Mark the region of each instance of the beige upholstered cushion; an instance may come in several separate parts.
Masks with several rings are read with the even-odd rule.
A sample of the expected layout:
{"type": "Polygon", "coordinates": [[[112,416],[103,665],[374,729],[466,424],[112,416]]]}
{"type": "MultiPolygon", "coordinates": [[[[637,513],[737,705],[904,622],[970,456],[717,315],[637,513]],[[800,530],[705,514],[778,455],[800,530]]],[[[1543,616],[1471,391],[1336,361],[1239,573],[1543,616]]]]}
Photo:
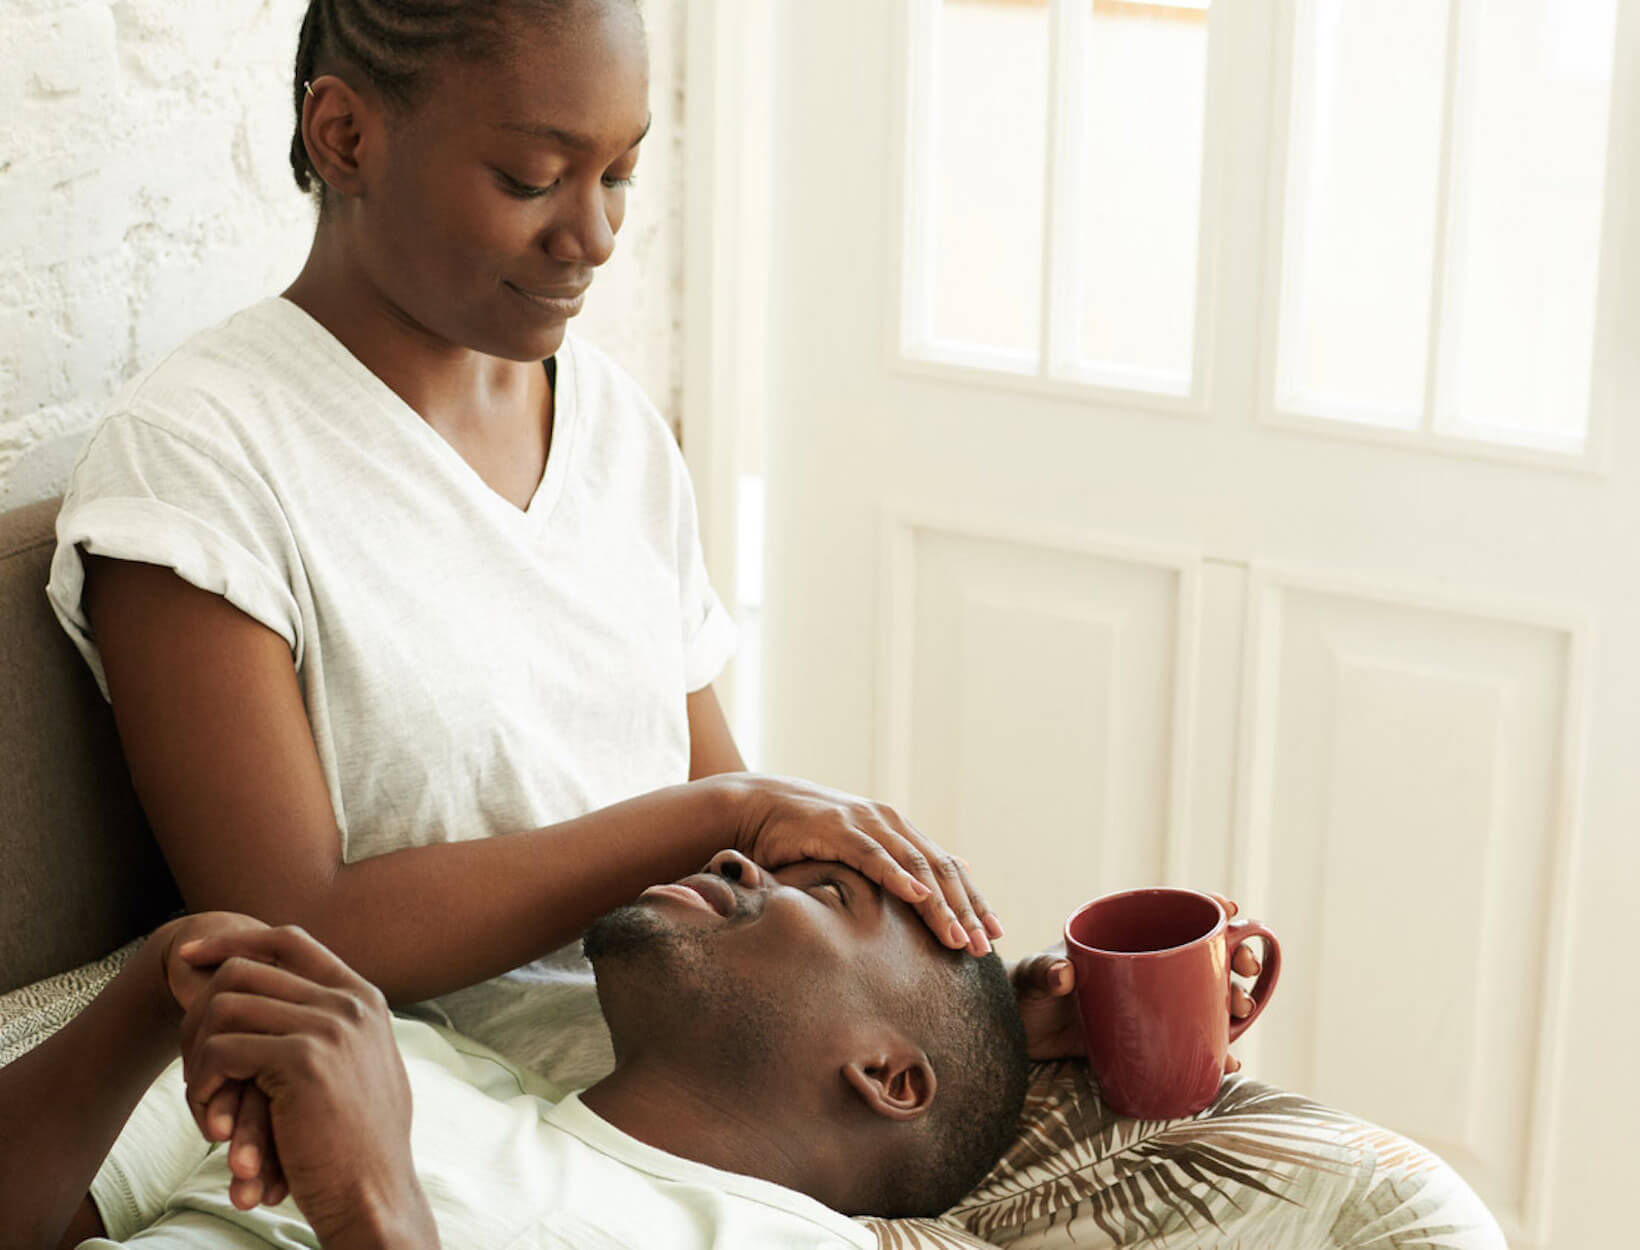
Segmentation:
{"type": "Polygon", "coordinates": [[[85,665],[57,623],[43,592],[53,548],[56,500],[0,514],[0,883],[6,903],[0,910],[0,992],[85,964],[152,928],[179,905],[176,890],[149,833],[131,787],[111,715],[85,665]]]}

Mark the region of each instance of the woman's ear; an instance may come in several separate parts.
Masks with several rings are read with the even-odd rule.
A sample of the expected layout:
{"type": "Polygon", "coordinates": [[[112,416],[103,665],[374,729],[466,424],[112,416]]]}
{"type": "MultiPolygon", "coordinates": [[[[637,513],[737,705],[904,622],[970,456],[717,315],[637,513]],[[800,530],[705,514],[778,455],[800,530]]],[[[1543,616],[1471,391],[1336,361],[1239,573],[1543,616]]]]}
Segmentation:
{"type": "Polygon", "coordinates": [[[936,1094],[938,1080],[924,1051],[907,1042],[901,1041],[864,1061],[852,1059],[842,1067],[842,1076],[869,1109],[886,1118],[904,1121],[916,1120],[931,1108],[936,1094]]]}
{"type": "Polygon", "coordinates": [[[367,130],[380,124],[371,105],[336,75],[323,75],[312,82],[304,102],[302,125],[303,140],[313,167],[328,188],[344,196],[358,196],[364,189],[360,157],[367,130]]]}

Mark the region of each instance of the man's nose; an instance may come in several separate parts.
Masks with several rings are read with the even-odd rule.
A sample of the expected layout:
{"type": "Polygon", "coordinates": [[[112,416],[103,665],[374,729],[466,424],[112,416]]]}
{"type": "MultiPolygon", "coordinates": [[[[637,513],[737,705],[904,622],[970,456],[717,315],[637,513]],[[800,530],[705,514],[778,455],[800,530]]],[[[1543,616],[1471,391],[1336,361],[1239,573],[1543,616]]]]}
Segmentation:
{"type": "Polygon", "coordinates": [[[748,890],[762,889],[766,882],[765,873],[752,861],[738,851],[727,849],[716,853],[707,864],[707,871],[736,883],[748,890]]]}

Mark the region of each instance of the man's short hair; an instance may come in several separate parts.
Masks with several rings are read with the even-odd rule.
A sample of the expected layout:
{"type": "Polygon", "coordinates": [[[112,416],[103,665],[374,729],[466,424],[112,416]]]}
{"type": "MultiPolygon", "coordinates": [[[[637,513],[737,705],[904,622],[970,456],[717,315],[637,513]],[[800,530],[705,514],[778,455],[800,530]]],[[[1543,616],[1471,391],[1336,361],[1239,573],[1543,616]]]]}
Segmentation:
{"type": "Polygon", "coordinates": [[[935,1070],[938,1092],[925,1124],[927,1148],[906,1154],[887,1170],[876,1213],[895,1218],[936,1216],[950,1209],[985,1177],[1015,1136],[1025,1096],[1028,1072],[1025,1032],[1006,967],[994,952],[980,959],[956,951],[943,953],[941,970],[927,978],[910,1007],[918,1039],[935,1070]]]}

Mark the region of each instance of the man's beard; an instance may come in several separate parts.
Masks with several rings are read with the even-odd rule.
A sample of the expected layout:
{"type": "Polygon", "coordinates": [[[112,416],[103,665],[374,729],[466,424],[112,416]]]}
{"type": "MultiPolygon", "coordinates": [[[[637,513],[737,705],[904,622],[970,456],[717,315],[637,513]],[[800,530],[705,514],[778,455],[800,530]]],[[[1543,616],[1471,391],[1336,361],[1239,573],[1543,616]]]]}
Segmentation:
{"type": "Polygon", "coordinates": [[[787,1027],[774,997],[742,976],[726,970],[714,955],[714,930],[704,926],[671,924],[651,906],[629,903],[596,919],[583,936],[582,951],[594,965],[603,1001],[606,981],[616,979],[641,988],[652,1014],[647,1025],[662,1025],[663,1016],[673,1019],[674,1038],[704,1023],[708,1031],[707,1055],[735,1078],[748,1079],[752,1071],[784,1053],[779,1041],[787,1027]]]}
{"type": "Polygon", "coordinates": [[[637,904],[628,904],[610,911],[594,921],[583,936],[582,951],[587,960],[595,963],[601,959],[622,959],[640,955],[645,949],[667,938],[667,927],[653,909],[637,904]]]}

